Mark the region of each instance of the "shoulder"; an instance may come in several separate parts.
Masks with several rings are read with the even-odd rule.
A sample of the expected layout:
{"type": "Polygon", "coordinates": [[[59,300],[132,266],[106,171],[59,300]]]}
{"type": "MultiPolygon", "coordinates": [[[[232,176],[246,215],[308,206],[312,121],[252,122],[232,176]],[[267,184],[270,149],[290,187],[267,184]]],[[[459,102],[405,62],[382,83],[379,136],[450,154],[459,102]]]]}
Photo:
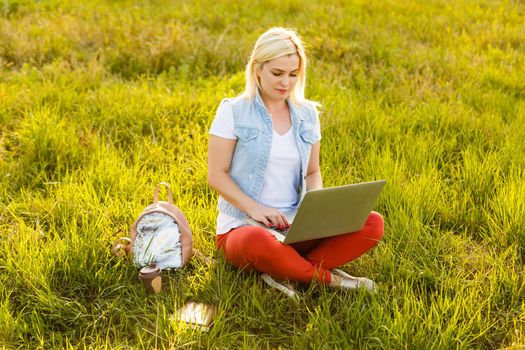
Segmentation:
{"type": "Polygon", "coordinates": [[[249,99],[241,95],[235,97],[227,98],[222,99],[219,105],[217,112],[219,114],[225,113],[228,114],[237,115],[247,107],[251,105],[252,101],[249,99]]]}
{"type": "Polygon", "coordinates": [[[239,95],[239,96],[228,98],[223,98],[220,103],[219,108],[223,106],[227,108],[234,108],[237,106],[242,105],[248,103],[250,103],[249,99],[243,96],[244,95],[239,95]]]}
{"type": "Polygon", "coordinates": [[[233,111],[239,103],[239,96],[235,97],[229,98],[223,98],[220,103],[217,109],[217,113],[218,115],[227,114],[229,115],[233,113],[233,111]]]}

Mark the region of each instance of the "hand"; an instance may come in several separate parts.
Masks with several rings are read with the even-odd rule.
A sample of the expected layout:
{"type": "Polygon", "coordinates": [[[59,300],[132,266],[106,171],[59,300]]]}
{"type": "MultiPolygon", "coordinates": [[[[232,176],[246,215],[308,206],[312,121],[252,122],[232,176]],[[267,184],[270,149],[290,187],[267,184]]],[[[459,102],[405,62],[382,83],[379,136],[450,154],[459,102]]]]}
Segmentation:
{"type": "Polygon", "coordinates": [[[276,209],[268,207],[256,203],[252,207],[248,209],[247,214],[253,219],[260,222],[264,223],[268,227],[288,228],[290,225],[285,215],[276,209]]]}

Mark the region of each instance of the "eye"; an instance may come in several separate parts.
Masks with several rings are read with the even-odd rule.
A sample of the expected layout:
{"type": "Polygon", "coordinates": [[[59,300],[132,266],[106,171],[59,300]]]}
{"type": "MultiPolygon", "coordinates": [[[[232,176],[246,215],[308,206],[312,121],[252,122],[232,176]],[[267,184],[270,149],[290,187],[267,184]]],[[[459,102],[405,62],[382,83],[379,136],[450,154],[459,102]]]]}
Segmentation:
{"type": "Polygon", "coordinates": [[[272,72],[273,75],[276,76],[280,76],[283,74],[281,73],[272,72]]]}
{"type": "Polygon", "coordinates": [[[297,74],[292,74],[289,76],[293,77],[297,77],[297,74]]]}

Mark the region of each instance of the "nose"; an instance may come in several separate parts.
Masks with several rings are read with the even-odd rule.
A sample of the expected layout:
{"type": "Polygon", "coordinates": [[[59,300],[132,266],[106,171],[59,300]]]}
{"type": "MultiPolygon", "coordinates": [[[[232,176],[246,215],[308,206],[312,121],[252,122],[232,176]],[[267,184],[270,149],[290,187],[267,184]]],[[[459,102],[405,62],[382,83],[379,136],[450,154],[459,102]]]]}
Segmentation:
{"type": "Polygon", "coordinates": [[[281,81],[282,85],[286,87],[288,86],[290,82],[290,78],[286,75],[284,75],[281,81]]]}

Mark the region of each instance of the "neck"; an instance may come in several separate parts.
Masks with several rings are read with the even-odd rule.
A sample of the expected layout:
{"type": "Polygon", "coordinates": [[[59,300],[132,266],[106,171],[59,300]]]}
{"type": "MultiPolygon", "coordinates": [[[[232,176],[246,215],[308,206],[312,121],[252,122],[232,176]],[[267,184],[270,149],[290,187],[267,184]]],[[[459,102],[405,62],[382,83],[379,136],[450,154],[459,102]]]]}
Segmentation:
{"type": "Polygon", "coordinates": [[[274,100],[268,99],[263,96],[261,96],[263,102],[269,112],[276,111],[280,111],[288,108],[288,105],[286,100],[274,100]]]}

